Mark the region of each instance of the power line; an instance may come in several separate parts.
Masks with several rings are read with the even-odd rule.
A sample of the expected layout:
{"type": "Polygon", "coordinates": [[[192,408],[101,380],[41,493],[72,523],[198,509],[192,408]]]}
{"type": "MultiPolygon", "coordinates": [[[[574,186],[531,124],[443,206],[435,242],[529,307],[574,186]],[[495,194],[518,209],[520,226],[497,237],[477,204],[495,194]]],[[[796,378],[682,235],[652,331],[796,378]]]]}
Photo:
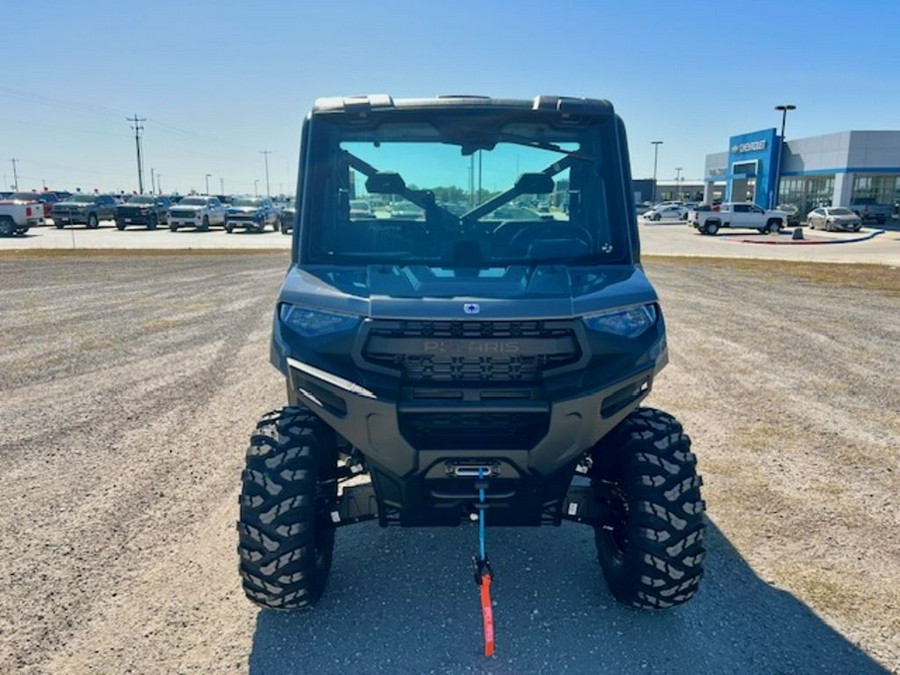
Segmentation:
{"type": "Polygon", "coordinates": [[[139,194],[143,194],[143,169],[141,155],[141,145],[140,132],[145,128],[139,123],[147,120],[144,118],[139,118],[135,112],[134,118],[125,118],[130,122],[134,122],[132,127],[135,133],[135,138],[137,157],[137,163],[139,187],[139,194]]]}

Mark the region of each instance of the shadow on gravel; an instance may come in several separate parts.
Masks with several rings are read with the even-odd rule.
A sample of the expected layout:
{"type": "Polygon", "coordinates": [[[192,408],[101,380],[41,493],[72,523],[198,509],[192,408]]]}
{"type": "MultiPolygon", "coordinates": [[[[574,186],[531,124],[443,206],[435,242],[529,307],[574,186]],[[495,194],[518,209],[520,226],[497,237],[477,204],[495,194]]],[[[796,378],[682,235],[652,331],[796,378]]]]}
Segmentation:
{"type": "Polygon", "coordinates": [[[570,523],[558,528],[488,530],[489,551],[496,575],[492,590],[495,603],[496,656],[488,660],[482,655],[480,606],[469,563],[478,541],[475,527],[421,530],[383,529],[372,523],[339,530],[329,587],[315,610],[292,614],[260,611],[248,666],[251,674],[298,673],[425,673],[429,672],[572,673],[885,673],[885,669],[831,628],[800,601],[760,579],[711,522],[707,534],[707,573],[700,592],[690,603],[672,611],[657,613],[640,612],[618,605],[607,593],[596,559],[592,531],[570,523]]]}

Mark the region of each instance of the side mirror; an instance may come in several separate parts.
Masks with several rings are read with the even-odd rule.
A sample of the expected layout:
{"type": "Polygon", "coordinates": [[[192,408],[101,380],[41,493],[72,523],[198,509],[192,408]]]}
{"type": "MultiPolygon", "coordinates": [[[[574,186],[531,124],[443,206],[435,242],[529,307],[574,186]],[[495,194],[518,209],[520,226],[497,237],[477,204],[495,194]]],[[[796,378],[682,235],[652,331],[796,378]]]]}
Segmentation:
{"type": "Polygon", "coordinates": [[[514,186],[516,191],[521,194],[549,194],[553,192],[554,188],[554,183],[551,176],[543,173],[524,173],[519,176],[514,186]]]}
{"type": "Polygon", "coordinates": [[[367,192],[373,194],[403,194],[406,188],[405,182],[401,176],[397,173],[391,172],[379,172],[368,177],[365,184],[367,192]]]}

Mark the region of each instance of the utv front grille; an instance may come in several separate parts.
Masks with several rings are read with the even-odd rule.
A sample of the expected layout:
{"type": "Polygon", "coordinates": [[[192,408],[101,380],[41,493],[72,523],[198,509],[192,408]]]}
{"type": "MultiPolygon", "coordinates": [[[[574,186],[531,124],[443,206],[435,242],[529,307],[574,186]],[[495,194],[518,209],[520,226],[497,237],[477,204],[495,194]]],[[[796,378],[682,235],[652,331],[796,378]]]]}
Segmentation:
{"type": "Polygon", "coordinates": [[[549,414],[519,413],[409,413],[401,414],[399,420],[401,434],[416,450],[473,450],[477,449],[494,450],[529,449],[535,446],[547,433],[549,426],[549,414]]]}
{"type": "Polygon", "coordinates": [[[577,362],[582,354],[571,323],[559,321],[441,321],[375,320],[370,327],[363,350],[363,359],[370,364],[398,373],[404,383],[491,382],[533,383],[540,381],[545,372],[577,362]]]}

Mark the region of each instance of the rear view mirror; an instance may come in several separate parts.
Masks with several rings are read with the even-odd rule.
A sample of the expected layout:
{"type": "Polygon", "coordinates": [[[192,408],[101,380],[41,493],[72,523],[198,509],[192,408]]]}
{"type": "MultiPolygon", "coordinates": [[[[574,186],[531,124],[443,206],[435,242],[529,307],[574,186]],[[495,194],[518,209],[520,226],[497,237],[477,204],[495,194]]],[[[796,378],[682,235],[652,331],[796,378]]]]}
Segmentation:
{"type": "Polygon", "coordinates": [[[548,194],[553,192],[554,188],[554,183],[551,176],[543,173],[522,173],[519,177],[515,185],[516,192],[520,194],[548,194]]]}
{"type": "Polygon", "coordinates": [[[365,184],[366,191],[371,194],[403,194],[406,188],[404,180],[398,173],[390,172],[378,172],[368,177],[365,184]]]}

